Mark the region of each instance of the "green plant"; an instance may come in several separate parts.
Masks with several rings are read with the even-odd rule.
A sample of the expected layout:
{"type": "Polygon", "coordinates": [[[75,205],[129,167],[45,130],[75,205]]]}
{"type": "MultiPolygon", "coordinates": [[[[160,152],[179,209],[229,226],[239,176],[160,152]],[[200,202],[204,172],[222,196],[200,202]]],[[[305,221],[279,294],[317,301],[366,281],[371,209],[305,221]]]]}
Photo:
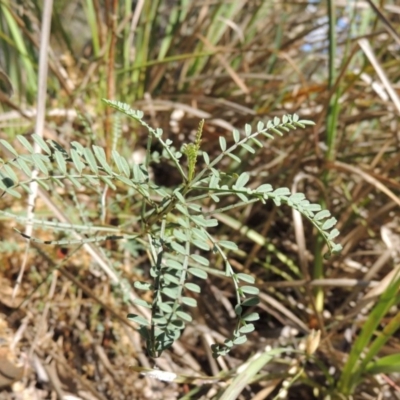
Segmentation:
{"type": "MultiPolygon", "coordinates": [[[[279,134],[314,124],[307,120],[300,120],[297,115],[276,118],[266,124],[259,122],[255,131],[247,124],[244,131],[234,130],[231,145],[223,136],[219,137],[220,153],[213,160],[201,147],[203,120],[199,126],[194,143],[185,144],[180,151],[173,147],[172,140],[163,138],[162,129],[154,129],[145,122],[142,112],[132,110],[128,105],[105,99],[105,103],[142,125],[149,132],[146,158],[143,164],[132,164],[114,149],[111,161],[107,160],[105,151],[99,146],[85,147],[77,142],[71,142],[69,151],[53,141],[46,142],[35,134],[32,139],[43,149],[43,154],[35,153],[31,144],[24,136],[18,136],[19,141],[29,154],[21,154],[5,140],[0,141],[15,158],[8,161],[2,160],[0,188],[10,195],[20,197],[19,187],[29,193],[29,182],[35,179],[40,186],[49,193],[59,187],[71,186],[79,190],[83,187],[94,189],[100,194],[106,190],[120,191],[122,186],[135,204],[140,204],[140,215],[134,217],[128,222],[136,231],[115,227],[80,225],[66,225],[38,219],[29,222],[50,228],[73,231],[89,231],[91,236],[77,241],[82,243],[97,242],[108,239],[124,239],[141,243],[149,253],[151,282],[134,282],[134,288],[152,292],[152,302],[136,298],[133,303],[151,310],[150,320],[138,314],[131,314],[127,317],[139,325],[139,332],[146,341],[148,353],[156,358],[179,338],[183,329],[192,319],[186,308],[197,307],[196,299],[187,293],[198,294],[202,288],[192,278],[203,280],[208,278],[208,274],[223,276],[231,280],[235,290],[235,311],[237,318],[235,327],[230,338],[212,348],[214,357],[226,354],[233,346],[246,342],[246,335],[254,330],[253,322],[259,318],[258,314],[248,309],[258,303],[258,288],[254,286],[254,278],[248,274],[236,273],[228,260],[227,251],[237,249],[236,244],[230,241],[217,239],[210,231],[219,224],[213,215],[254,202],[271,200],[278,206],[285,204],[298,211],[312,223],[326,241],[330,253],[339,251],[341,247],[332,240],[340,233],[334,227],[336,219],[316,204],[311,204],[302,193],[291,194],[288,188],[273,189],[268,183],[254,188],[249,185],[250,173],[243,172],[239,176],[222,172],[221,161],[227,156],[240,164],[240,158],[234,154],[236,149],[242,149],[251,154],[263,146],[259,138],[273,139],[272,133],[279,134]],[[150,162],[161,161],[172,163],[182,183],[171,189],[158,186],[150,178],[150,162]],[[208,252],[213,252],[224,268],[211,267],[209,257],[203,256],[208,252]],[[216,204],[228,197],[229,205],[219,208],[203,208],[211,200],[216,204]],[[161,153],[151,152],[153,141],[162,149],[161,153]],[[28,178],[19,180],[16,171],[22,172],[28,178]],[[32,178],[33,169],[39,170],[37,177],[32,178]],[[94,236],[101,231],[109,232],[104,236],[94,236]],[[237,197],[240,201],[232,204],[231,197],[237,197]]],[[[3,215],[26,223],[28,218],[0,210],[3,215]]],[[[62,241],[44,241],[49,244],[73,243],[67,239],[62,241]]],[[[28,238],[34,241],[41,241],[35,238],[28,238]]]]}
{"type": "Polygon", "coordinates": [[[393,272],[392,279],[387,286],[386,290],[381,294],[376,304],[366,319],[359,334],[354,343],[337,384],[337,390],[341,393],[346,396],[352,395],[357,387],[368,375],[387,374],[395,372],[400,372],[400,354],[396,353],[384,356],[380,356],[382,350],[386,343],[390,340],[400,327],[400,313],[398,312],[392,317],[387,315],[391,309],[398,307],[400,301],[400,297],[398,293],[400,284],[399,271],[398,266],[393,272]],[[383,328],[379,330],[379,326],[381,325],[385,316],[389,320],[385,324],[383,328]]]}

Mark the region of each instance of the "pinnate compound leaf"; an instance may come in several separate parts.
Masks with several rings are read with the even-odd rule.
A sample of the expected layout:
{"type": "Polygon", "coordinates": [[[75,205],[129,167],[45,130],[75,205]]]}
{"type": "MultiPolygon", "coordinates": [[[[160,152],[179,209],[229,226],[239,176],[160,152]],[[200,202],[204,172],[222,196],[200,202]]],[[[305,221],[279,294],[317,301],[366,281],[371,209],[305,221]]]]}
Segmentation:
{"type": "Polygon", "coordinates": [[[54,157],[57,163],[57,165],[63,175],[66,175],[67,173],[66,163],[65,159],[64,154],[58,151],[55,151],[54,153],[54,157]]]}
{"type": "Polygon", "coordinates": [[[173,311],[173,309],[167,302],[163,302],[158,304],[160,310],[161,310],[169,314],[173,311]]]}
{"type": "Polygon", "coordinates": [[[32,153],[32,160],[34,163],[35,167],[39,169],[44,175],[48,175],[49,173],[47,166],[46,167],[45,163],[48,162],[48,158],[42,154],[38,153],[34,153],[33,155],[32,153]]]}
{"type": "Polygon", "coordinates": [[[208,242],[198,239],[193,239],[191,242],[197,247],[200,249],[207,251],[209,251],[210,250],[210,246],[208,242]]]}
{"type": "Polygon", "coordinates": [[[43,139],[42,137],[36,134],[32,134],[32,137],[33,139],[42,150],[49,155],[51,154],[51,150],[47,144],[43,139]]]}
{"type": "Polygon", "coordinates": [[[188,270],[190,274],[191,274],[199,278],[203,279],[207,279],[208,275],[204,270],[197,268],[189,268],[188,270]]]}
{"type": "Polygon", "coordinates": [[[100,159],[102,159],[106,160],[106,156],[105,151],[102,147],[96,145],[92,145],[92,149],[94,153],[94,154],[100,162],[100,159]]]}
{"type": "Polygon", "coordinates": [[[315,212],[319,212],[321,210],[321,206],[319,204],[315,204],[309,203],[305,201],[301,202],[302,207],[308,211],[315,212]]]}
{"type": "Polygon", "coordinates": [[[113,150],[112,153],[112,158],[120,173],[124,174],[126,178],[130,178],[130,168],[128,163],[125,158],[120,155],[116,150],[113,150]]]}
{"type": "Polygon", "coordinates": [[[184,197],[180,191],[178,190],[174,190],[174,194],[179,201],[184,204],[186,203],[186,201],[184,197]]]}
{"type": "Polygon", "coordinates": [[[237,156],[229,152],[225,154],[228,156],[238,163],[241,163],[241,159],[237,156]]]}
{"type": "Polygon", "coordinates": [[[19,141],[23,146],[26,149],[31,153],[35,152],[32,146],[28,140],[23,136],[21,135],[17,135],[17,138],[19,141]]]}
{"type": "Polygon", "coordinates": [[[190,322],[192,321],[192,317],[187,313],[182,311],[178,311],[177,310],[176,315],[184,321],[186,322],[190,322]]]}
{"type": "Polygon", "coordinates": [[[257,313],[251,313],[241,317],[241,320],[248,322],[252,321],[256,321],[260,319],[259,314],[257,313]]]}
{"type": "Polygon", "coordinates": [[[6,164],[4,164],[3,167],[6,173],[11,180],[15,183],[19,182],[18,181],[18,178],[14,171],[14,170],[10,165],[6,164]]]}
{"type": "Polygon", "coordinates": [[[336,223],[337,222],[336,218],[332,217],[325,221],[323,225],[322,224],[322,229],[324,230],[328,230],[333,227],[336,223]]]}
{"type": "Polygon", "coordinates": [[[219,183],[220,179],[219,176],[213,175],[212,175],[209,182],[209,188],[214,189],[219,188],[219,183]]]}
{"type": "Polygon", "coordinates": [[[16,161],[19,167],[25,174],[30,180],[31,177],[32,169],[31,169],[22,157],[19,157],[16,161]]]}
{"type": "Polygon", "coordinates": [[[289,196],[291,193],[289,189],[285,187],[280,187],[282,188],[278,188],[273,191],[273,195],[278,196],[289,196]]]}
{"type": "Polygon", "coordinates": [[[238,178],[235,184],[235,187],[238,188],[242,188],[246,185],[249,180],[250,177],[248,173],[244,172],[238,178]]]}
{"type": "Polygon", "coordinates": [[[109,179],[111,178],[105,175],[100,175],[99,178],[102,181],[110,188],[113,190],[115,190],[117,189],[112,180],[113,179],[109,179]]]}
{"type": "Polygon", "coordinates": [[[343,248],[341,244],[336,243],[336,244],[333,245],[332,249],[332,253],[336,254],[339,253],[340,253],[343,248]]]}
{"type": "Polygon", "coordinates": [[[187,251],[186,251],[185,247],[184,247],[180,244],[174,241],[175,242],[171,242],[171,247],[178,253],[183,255],[187,255],[187,251]]]}
{"type": "MultiPolygon", "coordinates": [[[[179,261],[183,256],[191,258],[187,272],[203,279],[208,275],[201,267],[196,269],[196,265],[209,266],[209,261],[203,256],[186,254],[189,243],[202,249],[217,251],[219,246],[232,250],[236,249],[235,243],[228,241],[214,242],[209,238],[207,229],[218,224],[217,220],[206,219],[200,209],[189,210],[184,197],[187,192],[176,192],[171,199],[170,192],[161,195],[156,188],[151,188],[153,193],[168,201],[172,200],[176,210],[181,212],[167,230],[168,243],[172,240],[171,247],[179,254],[168,254],[168,246],[165,247],[166,253],[163,257],[163,264],[159,270],[154,265],[151,269],[151,276],[159,279],[159,292],[156,299],[165,300],[164,296],[171,297],[175,302],[178,298],[179,304],[195,307],[197,302],[189,297],[181,297],[181,283],[183,266],[179,261]]],[[[249,178],[248,174],[242,173],[232,188],[220,182],[218,170],[213,171],[208,154],[200,152],[207,166],[206,174],[197,181],[193,188],[206,187],[206,194],[215,201],[233,191],[244,202],[257,199],[264,203],[266,199],[271,199],[278,205],[285,203],[304,214],[321,232],[328,241],[337,236],[338,231],[326,232],[332,227],[333,219],[326,220],[331,215],[318,216],[314,220],[314,214],[322,211],[318,205],[311,205],[302,194],[291,194],[287,188],[280,188],[274,191],[270,185],[263,185],[256,190],[246,188],[249,178]]],[[[172,300],[159,306],[154,320],[156,333],[152,336],[151,353],[157,355],[170,346],[179,336],[185,322],[192,320],[189,314],[184,313],[180,307],[175,312],[172,300]]],[[[242,317],[244,308],[256,305],[259,301],[258,296],[243,299],[243,301],[234,308],[241,324],[233,334],[233,338],[220,345],[213,346],[213,356],[227,353],[234,344],[239,344],[246,341],[245,333],[250,333],[255,327],[249,321],[258,320],[258,314],[252,313],[242,317]]],[[[150,128],[142,118],[143,114],[130,109],[128,105],[119,102],[105,101],[110,105],[138,121],[149,130],[150,134],[156,137],[164,147],[163,156],[173,160],[180,156],[172,146],[172,141],[168,140],[162,141],[161,130],[150,128]]],[[[270,138],[272,132],[280,135],[284,132],[306,125],[308,121],[300,121],[298,116],[282,116],[282,122],[278,117],[268,123],[266,128],[261,121],[257,126],[257,131],[253,136],[258,134],[270,138]]],[[[246,124],[244,132],[248,140],[241,140],[241,135],[238,130],[233,131],[233,141],[238,145],[231,147],[228,151],[226,138],[220,137],[219,142],[223,155],[227,155],[237,163],[241,162],[240,158],[231,152],[239,145],[248,152],[254,153],[256,146],[262,146],[261,142],[252,137],[252,127],[246,124]]],[[[234,279],[236,286],[239,282],[245,285],[237,289],[240,296],[258,294],[258,288],[249,285],[254,284],[254,278],[246,274],[234,274],[230,267],[225,273],[234,279]]],[[[137,167],[132,167],[135,180],[132,186],[141,196],[145,196],[144,192],[150,192],[150,185],[144,190],[139,183],[143,180],[148,180],[148,173],[141,167],[143,176],[139,176],[137,167]]],[[[185,289],[200,293],[200,288],[197,284],[182,282],[185,289]]],[[[199,198],[195,195],[192,201],[197,202],[199,198]]],[[[329,243],[331,249],[336,245],[329,243]]],[[[102,159],[98,157],[101,165],[102,159]]]]}
{"type": "Polygon", "coordinates": [[[180,278],[179,278],[176,276],[168,273],[164,273],[163,275],[163,279],[165,283],[165,284],[169,285],[172,284],[179,285],[180,283],[180,278]]]}
{"type": "Polygon", "coordinates": [[[242,201],[246,203],[248,202],[248,198],[242,193],[241,192],[237,192],[236,194],[242,201]]]}
{"type": "Polygon", "coordinates": [[[268,193],[273,191],[273,187],[269,184],[261,184],[256,190],[256,192],[261,193],[268,193]]]}
{"type": "Polygon", "coordinates": [[[196,237],[203,240],[207,241],[208,239],[207,231],[203,228],[199,228],[195,227],[192,230],[192,232],[194,235],[196,237]]]}
{"type": "Polygon", "coordinates": [[[161,289],[161,292],[168,297],[174,300],[178,297],[179,293],[179,287],[173,287],[169,286],[171,287],[165,287],[161,289]]]}
{"type": "Polygon", "coordinates": [[[71,149],[71,157],[74,165],[78,173],[81,174],[85,166],[85,165],[80,158],[79,154],[78,153],[75,149],[71,149]]]}
{"type": "MultiPolygon", "coordinates": [[[[185,325],[182,320],[177,319],[173,319],[175,320],[172,320],[169,326],[169,329],[174,330],[179,330],[184,329],[185,325]]],[[[180,335],[179,331],[178,334],[179,335],[180,335]]]]}
{"type": "Polygon", "coordinates": [[[317,221],[324,219],[330,216],[331,215],[329,211],[327,210],[323,210],[319,212],[314,216],[314,220],[317,221]]]}
{"type": "Polygon", "coordinates": [[[131,181],[131,180],[126,177],[121,175],[117,175],[116,178],[117,179],[129,187],[131,187],[136,188],[136,187],[135,183],[131,181]]]}
{"type": "Polygon", "coordinates": [[[234,129],[232,133],[233,133],[234,142],[236,143],[240,141],[240,132],[236,129],[234,129]]]}
{"type": "Polygon", "coordinates": [[[238,250],[238,246],[233,242],[232,241],[220,240],[218,243],[220,246],[230,250],[238,250]]]}
{"type": "Polygon", "coordinates": [[[315,125],[315,122],[314,121],[306,120],[301,120],[297,122],[304,125],[308,125],[313,126],[315,125]]]}
{"type": "Polygon", "coordinates": [[[247,334],[253,332],[255,328],[253,324],[247,324],[243,326],[239,329],[239,332],[242,334],[247,334]]]}
{"type": "Polygon", "coordinates": [[[106,159],[106,155],[104,149],[101,147],[93,145],[92,147],[95,155],[103,168],[109,175],[113,175],[113,171],[106,159]]]}
{"type": "Polygon", "coordinates": [[[196,254],[191,254],[190,257],[196,262],[204,266],[209,266],[209,260],[206,258],[200,255],[196,254]]]}
{"type": "MultiPolygon", "coordinates": [[[[79,155],[83,156],[84,151],[84,147],[78,142],[76,141],[72,141],[71,144],[71,148],[75,150],[76,150],[79,155]]],[[[51,142],[50,142],[53,148],[54,146],[55,145],[51,142]]]]}
{"type": "Polygon", "coordinates": [[[184,284],[184,287],[189,290],[195,293],[201,293],[201,289],[199,285],[189,282],[188,282],[184,284]]]}
{"type": "Polygon", "coordinates": [[[271,131],[275,133],[275,134],[279,136],[283,136],[283,133],[278,129],[273,127],[272,129],[271,127],[271,131]]]}
{"type": "Polygon", "coordinates": [[[247,144],[245,143],[241,143],[243,144],[239,145],[247,151],[253,154],[255,153],[255,150],[247,144]]]}
{"type": "MultiPolygon", "coordinates": [[[[81,183],[71,175],[67,175],[67,177],[70,181],[77,189],[81,189],[82,187],[81,183]]],[[[61,186],[63,186],[62,182],[57,180],[55,181],[61,186]]]]}
{"type": "Polygon", "coordinates": [[[153,316],[152,321],[155,325],[165,325],[167,324],[167,320],[165,316],[163,314],[159,313],[158,313],[153,316]]]}
{"type": "MultiPolygon", "coordinates": [[[[254,143],[257,147],[262,148],[263,148],[263,144],[256,138],[255,139],[254,137],[250,139],[252,143],[254,143]]],[[[271,138],[273,138],[272,135],[271,138]]]]}
{"type": "Polygon", "coordinates": [[[186,305],[190,307],[197,307],[197,300],[193,298],[184,296],[181,299],[182,304],[186,305]]]}
{"type": "Polygon", "coordinates": [[[336,229],[334,229],[330,232],[328,236],[328,240],[332,240],[337,237],[340,233],[338,229],[334,228],[336,229]]]}
{"type": "Polygon", "coordinates": [[[151,304],[144,300],[139,298],[138,298],[134,300],[134,304],[136,304],[136,305],[151,309],[151,304]]]}
{"type": "Polygon", "coordinates": [[[237,275],[236,273],[236,277],[240,280],[247,283],[254,284],[255,282],[255,278],[253,276],[246,274],[242,273],[238,273],[237,275]]]}
{"type": "MultiPolygon", "coordinates": [[[[4,191],[14,197],[21,198],[21,194],[14,190],[13,186],[17,184],[13,180],[6,176],[2,177],[4,178],[0,178],[0,189],[4,191]]],[[[30,191],[28,186],[22,183],[19,183],[18,186],[21,186],[24,190],[28,189],[28,193],[30,191]]],[[[2,191],[1,196],[5,195],[2,191]]],[[[7,215],[10,216],[12,215],[7,215]]]]}
{"type": "Polygon", "coordinates": [[[83,154],[89,166],[93,173],[98,174],[98,167],[93,152],[88,148],[84,148],[84,154],[83,154]]]}
{"type": "Polygon", "coordinates": [[[259,293],[259,289],[257,287],[251,286],[242,286],[241,288],[240,286],[240,291],[246,294],[255,295],[257,295],[259,293]]]}
{"type": "Polygon", "coordinates": [[[237,316],[241,316],[243,312],[243,308],[240,304],[236,304],[235,308],[234,309],[235,313],[237,316]]]}
{"type": "Polygon", "coordinates": [[[210,196],[214,202],[218,203],[220,201],[219,197],[215,194],[210,193],[210,196]]]}
{"type": "Polygon", "coordinates": [[[213,227],[218,226],[218,221],[215,219],[207,219],[202,216],[198,215],[191,215],[190,218],[194,223],[202,227],[213,227]]]}
{"type": "Polygon", "coordinates": [[[12,196],[17,198],[21,198],[21,194],[19,193],[15,190],[8,187],[8,183],[9,183],[6,178],[2,178],[4,179],[0,179],[0,189],[6,192],[12,196]]]}
{"type": "Polygon", "coordinates": [[[139,290],[151,290],[153,289],[153,285],[149,283],[145,282],[137,281],[134,282],[134,287],[139,290]]]}
{"type": "Polygon", "coordinates": [[[145,172],[143,165],[133,164],[132,168],[133,174],[135,180],[140,182],[145,181],[148,179],[148,175],[146,170],[145,172]]]}
{"type": "Polygon", "coordinates": [[[289,200],[296,204],[301,202],[301,201],[305,199],[305,195],[302,193],[293,193],[289,198],[289,200]]]}
{"type": "Polygon", "coordinates": [[[184,228],[190,228],[190,223],[187,218],[178,217],[177,219],[177,223],[184,228]]]}
{"type": "Polygon", "coordinates": [[[202,211],[202,207],[200,205],[196,204],[186,204],[190,209],[195,211],[196,212],[201,213],[202,211]]]}
{"type": "Polygon", "coordinates": [[[226,140],[223,136],[220,136],[219,139],[220,149],[221,147],[222,152],[225,152],[227,147],[226,140]]]}
{"type": "Polygon", "coordinates": [[[233,340],[233,344],[236,345],[244,344],[247,340],[247,337],[245,336],[240,336],[238,337],[233,340]]]}
{"type": "Polygon", "coordinates": [[[224,340],[224,345],[230,347],[234,346],[233,345],[233,341],[231,339],[228,339],[224,340]]]}
{"type": "Polygon", "coordinates": [[[244,307],[248,307],[258,305],[260,301],[258,297],[252,297],[244,300],[241,304],[244,307]]]}
{"type": "Polygon", "coordinates": [[[182,242],[188,241],[189,239],[187,233],[179,229],[174,229],[173,232],[174,237],[182,242]]]}
{"type": "Polygon", "coordinates": [[[183,215],[188,216],[188,212],[187,208],[183,205],[179,203],[177,204],[175,205],[177,206],[175,206],[177,210],[181,212],[183,215]]]}
{"type": "Polygon", "coordinates": [[[142,326],[148,326],[150,325],[148,321],[144,318],[141,316],[134,314],[128,314],[127,319],[128,317],[128,320],[135,322],[142,326]]]}
{"type": "Polygon", "coordinates": [[[94,187],[99,186],[100,182],[97,178],[98,177],[89,176],[91,175],[86,175],[85,177],[89,183],[90,185],[94,187]]]}
{"type": "Polygon", "coordinates": [[[18,153],[17,152],[6,140],[2,139],[0,139],[0,142],[13,156],[18,157],[18,153]]]}

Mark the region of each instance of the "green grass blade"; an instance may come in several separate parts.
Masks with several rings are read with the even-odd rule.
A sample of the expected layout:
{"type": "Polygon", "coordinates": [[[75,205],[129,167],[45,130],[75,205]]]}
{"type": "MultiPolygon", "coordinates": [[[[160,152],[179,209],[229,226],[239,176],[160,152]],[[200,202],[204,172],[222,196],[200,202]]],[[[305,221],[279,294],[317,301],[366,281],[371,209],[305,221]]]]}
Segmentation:
{"type": "Polygon", "coordinates": [[[243,390],[252,380],[257,373],[276,356],[288,350],[278,348],[261,353],[257,353],[248,360],[246,367],[242,366],[243,369],[241,373],[237,375],[228,388],[218,400],[233,400],[238,398],[240,394],[243,390]]]}
{"type": "Polygon", "coordinates": [[[381,296],[376,305],[370,314],[353,346],[348,359],[344,367],[338,383],[338,388],[340,392],[346,395],[350,395],[358,383],[362,375],[365,371],[368,363],[372,358],[376,356],[378,352],[389,338],[387,335],[398,329],[400,322],[400,317],[396,317],[385,329],[383,335],[379,336],[370,347],[371,337],[376,334],[376,331],[383,318],[393,305],[397,304],[400,300],[397,295],[400,279],[396,279],[386,290],[381,296]],[[368,347],[367,355],[363,355],[368,347]]]}

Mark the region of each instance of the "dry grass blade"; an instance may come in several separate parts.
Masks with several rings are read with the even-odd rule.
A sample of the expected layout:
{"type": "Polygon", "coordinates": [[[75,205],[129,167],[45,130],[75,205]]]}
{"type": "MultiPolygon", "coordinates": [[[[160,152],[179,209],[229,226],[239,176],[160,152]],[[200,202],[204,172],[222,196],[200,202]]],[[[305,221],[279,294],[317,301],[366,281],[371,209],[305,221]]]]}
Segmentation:
{"type": "Polygon", "coordinates": [[[386,195],[392,200],[400,207],[400,200],[398,196],[397,196],[389,189],[378,180],[366,172],[354,166],[337,161],[332,163],[332,167],[336,168],[356,174],[360,176],[367,182],[372,185],[378,190],[382,192],[386,195]]]}
{"type": "Polygon", "coordinates": [[[199,39],[203,42],[204,42],[207,48],[211,49],[211,51],[215,52],[216,56],[230,76],[231,76],[232,80],[236,83],[243,93],[248,94],[249,94],[249,90],[242,79],[240,77],[229,64],[225,58],[220,54],[219,55],[218,49],[213,46],[206,38],[200,35],[198,35],[199,39]]]}
{"type": "MultiPolygon", "coordinates": [[[[48,48],[51,26],[51,21],[53,1],[51,0],[44,5],[43,14],[41,38],[40,58],[39,63],[38,91],[37,104],[37,114],[35,124],[35,133],[41,137],[43,137],[43,133],[45,122],[46,101],[48,69],[48,48]]],[[[27,214],[28,218],[33,218],[36,201],[38,193],[38,185],[34,178],[30,185],[30,190],[31,192],[28,198],[28,205],[27,214]]],[[[25,270],[28,257],[29,242],[28,241],[25,253],[17,280],[13,296],[17,294],[25,270]]],[[[25,230],[25,234],[29,237],[32,236],[33,229],[33,225],[28,225],[25,230]]],[[[34,148],[35,152],[39,153],[41,150],[39,146],[35,143],[34,148]]],[[[37,177],[37,171],[33,171],[33,177],[37,177]]]]}
{"type": "Polygon", "coordinates": [[[12,97],[12,96],[14,92],[13,86],[8,76],[0,66],[0,92],[1,92],[9,97],[9,98],[12,97]]]}
{"type": "Polygon", "coordinates": [[[264,293],[260,293],[260,299],[264,301],[265,303],[269,305],[275,310],[280,313],[286,318],[295,326],[303,332],[307,333],[309,330],[308,326],[302,321],[293,313],[279,302],[277,301],[272,297],[264,293]]]}
{"type": "Polygon", "coordinates": [[[372,49],[367,39],[360,39],[358,42],[360,46],[373,66],[390,97],[396,109],[398,114],[400,115],[400,100],[395,90],[386,75],[383,69],[380,64],[376,58],[372,49]]]}
{"type": "MultiPolygon", "coordinates": [[[[400,45],[400,36],[396,30],[394,28],[390,22],[384,15],[380,10],[374,3],[372,0],[366,0],[371,7],[378,16],[379,18],[383,23],[386,29],[391,35],[398,45],[400,45]]],[[[391,7],[391,5],[386,5],[386,7],[391,7]]]]}

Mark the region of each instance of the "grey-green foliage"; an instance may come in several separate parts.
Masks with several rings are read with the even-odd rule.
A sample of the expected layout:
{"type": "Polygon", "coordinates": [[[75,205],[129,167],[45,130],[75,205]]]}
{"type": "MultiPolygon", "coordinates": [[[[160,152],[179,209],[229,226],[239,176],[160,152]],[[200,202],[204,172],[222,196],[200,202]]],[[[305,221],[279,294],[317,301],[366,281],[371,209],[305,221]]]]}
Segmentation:
{"type": "MultiPolygon", "coordinates": [[[[197,306],[195,298],[201,291],[201,287],[192,280],[207,279],[210,272],[209,260],[205,255],[209,252],[217,253],[224,262],[223,273],[231,279],[236,295],[235,311],[237,319],[232,336],[212,349],[215,357],[226,354],[234,345],[244,343],[247,334],[254,330],[253,321],[258,320],[258,314],[248,310],[258,303],[258,290],[254,285],[254,278],[246,274],[234,272],[226,253],[237,248],[235,243],[217,238],[209,233],[209,229],[219,225],[210,212],[203,213],[201,205],[204,198],[219,202],[222,197],[235,195],[241,200],[229,207],[233,208],[257,201],[264,203],[270,199],[278,206],[285,204],[297,210],[313,224],[324,238],[331,252],[339,252],[341,247],[332,240],[340,233],[334,228],[336,221],[327,210],[322,210],[318,204],[311,204],[302,193],[291,194],[288,188],[273,189],[270,184],[263,184],[255,189],[248,186],[250,175],[245,172],[236,177],[233,183],[227,184],[226,174],[219,168],[220,161],[225,157],[241,162],[234,150],[241,148],[252,154],[263,144],[260,140],[313,124],[310,120],[302,120],[296,115],[277,118],[265,124],[260,121],[254,131],[250,125],[246,125],[243,133],[234,129],[232,145],[228,145],[224,137],[219,138],[220,152],[213,160],[201,147],[202,123],[200,124],[195,143],[186,144],[179,153],[173,146],[171,140],[164,138],[162,129],[153,129],[144,121],[142,112],[132,110],[128,105],[105,99],[105,103],[138,122],[146,128],[149,136],[147,158],[143,164],[133,164],[116,150],[112,150],[111,161],[107,160],[104,149],[98,146],[86,147],[77,142],[71,142],[69,151],[53,141],[45,141],[35,134],[31,138],[43,149],[41,154],[34,153],[31,143],[22,135],[18,139],[27,152],[20,154],[5,140],[0,141],[14,157],[8,161],[1,160],[0,177],[0,189],[12,196],[21,197],[20,188],[28,192],[33,170],[39,171],[36,180],[43,189],[48,190],[55,185],[63,186],[65,181],[70,181],[77,189],[83,185],[91,187],[106,186],[112,190],[121,190],[121,185],[143,203],[138,224],[142,230],[129,235],[116,229],[91,226],[89,232],[109,231],[109,235],[85,239],[85,241],[97,241],[107,239],[134,238],[146,241],[151,259],[150,282],[134,282],[135,289],[153,291],[152,301],[136,300],[137,305],[151,309],[151,321],[133,313],[127,317],[138,324],[140,333],[146,341],[148,352],[152,357],[157,357],[177,340],[186,324],[191,322],[190,308],[197,306]],[[172,190],[160,187],[151,181],[149,171],[151,141],[157,141],[164,151],[156,157],[169,160],[176,168],[182,183],[172,190]],[[202,157],[205,167],[196,173],[197,157],[202,157]],[[25,181],[18,179],[22,172],[26,177],[25,181]]],[[[48,221],[35,221],[52,229],[68,229],[67,226],[48,221]]],[[[85,226],[71,225],[70,230],[85,230],[85,226]]],[[[7,218],[14,215],[0,210],[7,218]]],[[[15,216],[20,221],[25,220],[20,216],[15,216]]]]}

